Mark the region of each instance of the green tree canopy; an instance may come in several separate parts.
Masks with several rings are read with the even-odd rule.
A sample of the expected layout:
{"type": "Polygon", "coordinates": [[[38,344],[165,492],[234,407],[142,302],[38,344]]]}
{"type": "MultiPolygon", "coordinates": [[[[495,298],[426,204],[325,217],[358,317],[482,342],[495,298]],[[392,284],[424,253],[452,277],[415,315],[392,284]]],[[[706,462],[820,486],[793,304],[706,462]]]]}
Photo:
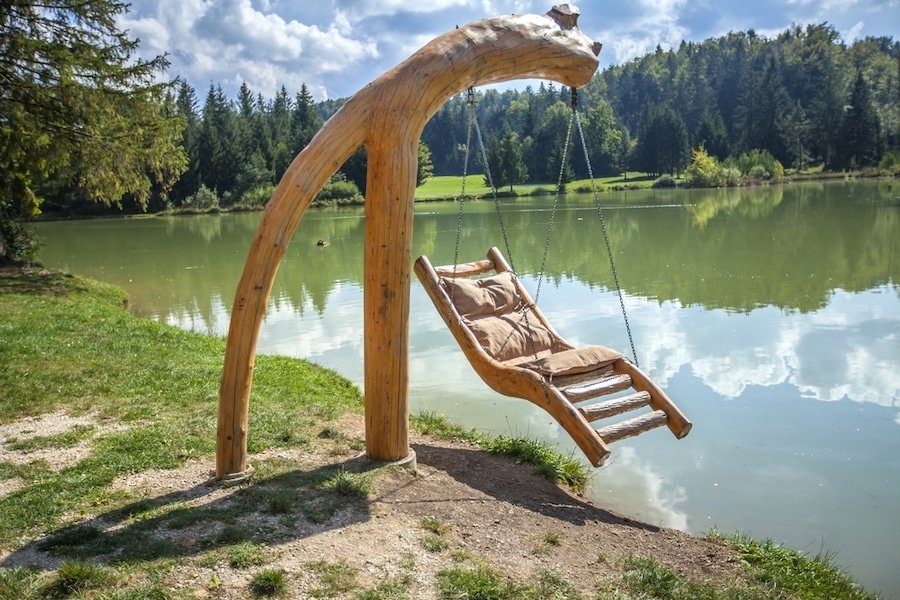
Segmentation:
{"type": "Polygon", "coordinates": [[[865,80],[860,70],[857,75],[847,103],[844,108],[845,113],[840,126],[834,166],[838,168],[855,168],[861,165],[876,164],[880,156],[880,141],[879,137],[880,125],[877,114],[872,103],[868,84],[865,80]]]}
{"type": "Polygon", "coordinates": [[[420,186],[432,176],[434,171],[430,150],[426,144],[420,140],[418,145],[417,158],[417,169],[416,186],[420,186]]]}
{"type": "Polygon", "coordinates": [[[643,116],[638,133],[638,142],[635,150],[634,163],[637,168],[648,173],[659,174],[665,173],[674,174],[684,168],[688,161],[689,151],[687,130],[681,117],[669,106],[662,107],[648,107],[643,116]]]}
{"type": "MultiPolygon", "coordinates": [[[[497,136],[491,138],[488,151],[488,159],[494,179],[493,183],[498,189],[507,185],[512,189],[514,184],[525,182],[528,176],[527,168],[523,160],[522,144],[517,134],[509,130],[502,138],[497,136]]],[[[485,184],[490,185],[485,174],[485,184]]]]}
{"type": "MultiPolygon", "coordinates": [[[[168,64],[163,56],[147,61],[133,58],[138,43],[117,28],[116,17],[127,10],[127,4],[110,0],[0,0],[0,169],[0,221],[34,215],[40,211],[41,187],[49,183],[73,186],[88,199],[115,206],[126,194],[145,207],[153,189],[168,190],[185,168],[186,158],[181,146],[181,121],[163,100],[171,84],[158,81],[168,64]]],[[[0,259],[6,254],[6,246],[0,238],[0,259]]]]}

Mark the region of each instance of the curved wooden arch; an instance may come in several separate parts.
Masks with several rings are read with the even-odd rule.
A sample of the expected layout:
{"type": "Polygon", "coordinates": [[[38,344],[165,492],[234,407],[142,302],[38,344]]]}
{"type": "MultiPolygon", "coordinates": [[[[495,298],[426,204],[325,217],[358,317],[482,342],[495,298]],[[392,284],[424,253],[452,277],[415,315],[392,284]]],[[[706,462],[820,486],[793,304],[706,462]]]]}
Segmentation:
{"type": "Polygon", "coordinates": [[[216,478],[239,476],[248,469],[247,448],[249,400],[258,335],[278,266],[306,209],[333,173],[362,145],[367,148],[368,162],[364,244],[364,363],[366,452],[373,460],[399,460],[409,456],[407,391],[408,325],[412,225],[418,142],[427,121],[448,99],[471,86],[525,78],[551,79],[568,86],[585,85],[597,69],[600,47],[577,28],[578,9],[562,3],[544,15],[518,15],[479,20],[439,36],[396,67],[359,91],[330,119],[287,169],[273,194],[254,237],[234,298],[220,390],[217,436],[216,478]]]}

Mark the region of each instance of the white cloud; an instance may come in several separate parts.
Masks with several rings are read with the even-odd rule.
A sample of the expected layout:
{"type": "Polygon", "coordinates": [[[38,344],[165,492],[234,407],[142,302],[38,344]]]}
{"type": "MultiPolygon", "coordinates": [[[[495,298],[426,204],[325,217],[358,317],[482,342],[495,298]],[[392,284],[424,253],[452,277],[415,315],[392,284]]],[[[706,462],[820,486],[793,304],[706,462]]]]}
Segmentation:
{"type": "MultiPolygon", "coordinates": [[[[473,20],[498,15],[547,12],[551,4],[534,0],[435,0],[427,3],[404,0],[333,0],[329,2],[296,2],[285,0],[134,0],[120,24],[142,39],[141,52],[145,58],[167,52],[171,61],[170,76],[182,76],[199,91],[201,98],[208,84],[221,84],[232,98],[244,78],[256,92],[271,97],[282,84],[293,94],[304,82],[318,99],[349,96],[438,35],[473,20]]],[[[604,44],[603,65],[619,63],[652,51],[657,47],[677,47],[683,39],[701,40],[735,30],[753,29],[771,37],[790,25],[829,22],[849,41],[864,35],[893,35],[897,0],[765,0],[752,4],[736,0],[695,0],[638,0],[601,6],[581,1],[581,29],[604,44]]]]}
{"type": "Polygon", "coordinates": [[[680,22],[680,14],[686,3],[685,0],[640,0],[631,6],[632,14],[627,14],[627,18],[616,20],[610,25],[602,28],[596,33],[588,28],[587,33],[603,43],[606,51],[612,54],[612,61],[616,63],[623,62],[653,51],[658,45],[664,48],[677,47],[689,34],[687,27],[680,22]]]}
{"type": "Polygon", "coordinates": [[[657,472],[659,467],[652,461],[642,459],[633,447],[619,446],[610,460],[596,476],[590,479],[588,497],[602,500],[603,505],[616,512],[620,512],[642,521],[676,529],[688,530],[688,516],[680,507],[687,501],[687,492],[683,486],[675,485],[663,474],[657,472]]]}
{"type": "Polygon", "coordinates": [[[850,43],[864,36],[862,34],[864,26],[864,21],[857,21],[849,30],[841,32],[841,36],[844,41],[850,43]]]}
{"type": "Polygon", "coordinates": [[[437,12],[449,9],[475,7],[479,3],[472,0],[431,0],[427,2],[409,2],[409,0],[346,0],[339,3],[340,5],[336,12],[345,15],[351,22],[358,22],[373,17],[395,16],[399,13],[428,13],[437,12]]]}
{"type": "Polygon", "coordinates": [[[368,39],[355,37],[348,21],[339,19],[325,27],[307,24],[255,9],[248,0],[230,0],[207,3],[197,0],[183,2],[135,3],[134,12],[122,19],[121,25],[142,40],[141,50],[146,56],[168,52],[172,63],[171,74],[186,76],[198,88],[206,82],[237,86],[243,78],[256,91],[270,97],[281,84],[294,92],[304,83],[322,100],[327,94],[327,76],[379,57],[376,43],[368,39]]]}

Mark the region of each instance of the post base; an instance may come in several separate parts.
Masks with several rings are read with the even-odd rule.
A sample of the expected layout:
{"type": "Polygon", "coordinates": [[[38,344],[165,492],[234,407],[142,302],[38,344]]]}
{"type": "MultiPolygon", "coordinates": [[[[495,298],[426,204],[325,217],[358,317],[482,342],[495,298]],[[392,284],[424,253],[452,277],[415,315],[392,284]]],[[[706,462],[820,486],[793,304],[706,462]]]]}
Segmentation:
{"type": "Polygon", "coordinates": [[[249,480],[254,470],[252,466],[249,464],[245,470],[237,473],[232,473],[224,475],[220,478],[216,478],[214,472],[213,474],[214,482],[225,487],[229,487],[242,484],[249,480]]]}
{"type": "Polygon", "coordinates": [[[416,471],[417,465],[417,460],[415,451],[411,449],[406,457],[393,461],[384,461],[371,458],[364,452],[347,462],[360,470],[369,470],[384,467],[398,467],[416,471]]]}

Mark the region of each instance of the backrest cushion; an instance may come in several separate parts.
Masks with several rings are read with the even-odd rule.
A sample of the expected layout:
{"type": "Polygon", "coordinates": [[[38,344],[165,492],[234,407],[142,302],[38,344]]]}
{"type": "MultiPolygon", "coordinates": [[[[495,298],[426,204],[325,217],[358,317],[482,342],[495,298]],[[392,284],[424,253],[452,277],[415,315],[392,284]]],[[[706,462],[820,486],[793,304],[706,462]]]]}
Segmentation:
{"type": "Polygon", "coordinates": [[[511,311],[504,314],[481,316],[464,320],[484,350],[496,360],[502,362],[537,354],[554,347],[555,340],[549,330],[542,325],[536,316],[525,311],[511,311]]]}
{"type": "Polygon", "coordinates": [[[513,273],[506,271],[493,276],[481,279],[456,278],[443,278],[443,284],[454,305],[461,316],[469,318],[485,315],[494,315],[509,312],[515,309],[520,302],[513,279],[513,273]]]}

